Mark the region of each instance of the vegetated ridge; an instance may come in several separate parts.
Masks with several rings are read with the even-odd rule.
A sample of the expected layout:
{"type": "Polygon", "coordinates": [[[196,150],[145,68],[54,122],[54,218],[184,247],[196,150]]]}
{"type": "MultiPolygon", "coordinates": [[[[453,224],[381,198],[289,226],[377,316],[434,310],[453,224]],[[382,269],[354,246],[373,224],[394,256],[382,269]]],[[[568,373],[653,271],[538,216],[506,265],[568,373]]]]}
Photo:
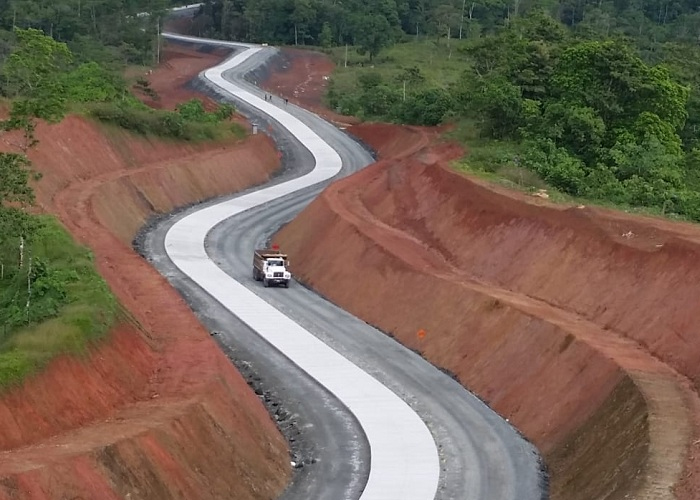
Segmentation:
{"type": "Polygon", "coordinates": [[[700,89],[698,80],[700,19],[693,2],[619,2],[610,0],[577,2],[513,1],[477,2],[395,1],[376,3],[357,0],[340,4],[326,0],[313,0],[280,6],[271,1],[242,2],[206,1],[190,27],[193,32],[259,42],[322,46],[340,67],[330,79],[327,100],[334,112],[370,119],[420,125],[454,122],[459,125],[457,137],[469,144],[472,155],[462,163],[463,168],[504,178],[528,190],[546,189],[553,198],[573,197],[699,221],[700,217],[698,126],[700,119],[700,89]]]}

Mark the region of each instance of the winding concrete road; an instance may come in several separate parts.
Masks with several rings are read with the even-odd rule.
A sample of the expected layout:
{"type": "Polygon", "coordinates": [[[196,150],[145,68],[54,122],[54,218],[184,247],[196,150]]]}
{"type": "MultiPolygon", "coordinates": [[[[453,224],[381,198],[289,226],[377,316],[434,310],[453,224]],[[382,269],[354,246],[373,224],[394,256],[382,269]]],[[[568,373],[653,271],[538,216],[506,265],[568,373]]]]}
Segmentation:
{"type": "MultiPolygon", "coordinates": [[[[276,53],[274,49],[231,43],[240,50],[229,61],[202,74],[203,85],[223,99],[233,99],[242,111],[263,126],[271,125],[273,138],[283,152],[284,171],[265,187],[196,207],[161,220],[145,237],[143,251],[183,294],[210,330],[219,332],[218,341],[236,363],[265,386],[264,399],[272,392],[284,409],[280,422],[294,422],[296,431],[290,445],[305,466],[299,470],[283,499],[371,499],[394,500],[469,499],[538,500],[545,496],[537,451],[504,421],[465,389],[414,353],[296,283],[289,289],[265,289],[251,278],[251,251],[310,202],[333,177],[351,173],[371,162],[370,154],[345,134],[314,115],[292,105],[262,100],[262,92],[244,77],[255,80],[254,71],[276,53]]],[[[167,35],[171,39],[201,43],[225,43],[167,35]]]]}

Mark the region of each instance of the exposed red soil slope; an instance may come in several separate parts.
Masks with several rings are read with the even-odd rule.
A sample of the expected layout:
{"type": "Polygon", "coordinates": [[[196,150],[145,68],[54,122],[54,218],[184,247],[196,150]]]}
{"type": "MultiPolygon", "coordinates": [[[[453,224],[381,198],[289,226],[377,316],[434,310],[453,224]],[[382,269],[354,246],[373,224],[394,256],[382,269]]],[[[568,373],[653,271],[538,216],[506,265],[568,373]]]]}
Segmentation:
{"type": "Polygon", "coordinates": [[[617,498],[671,498],[673,487],[679,499],[698,498],[699,471],[694,459],[697,445],[699,405],[695,384],[698,362],[692,326],[698,308],[692,308],[695,246],[669,237],[690,232],[689,226],[655,222],[653,228],[645,220],[593,210],[537,206],[521,195],[505,196],[446,168],[448,161],[462,153],[454,146],[439,143],[426,147],[431,135],[422,129],[363,124],[350,130],[379,150],[384,160],[347,179],[334,183],[275,239],[291,256],[298,276],[348,310],[396,336],[403,343],[424,353],[431,361],[456,373],[462,383],[483,397],[528,436],[543,452],[552,471],[552,498],[570,499],[617,498]],[[621,242],[610,234],[628,219],[635,235],[666,235],[665,249],[651,251],[621,242]],[[331,257],[347,264],[341,267],[323,264],[331,257]],[[415,335],[420,328],[428,332],[422,341],[415,335]]]}
{"type": "Polygon", "coordinates": [[[216,107],[216,102],[210,98],[200,94],[188,87],[188,84],[192,78],[202,71],[217,64],[230,54],[230,50],[222,47],[215,48],[193,44],[182,44],[173,41],[167,42],[161,56],[161,65],[154,71],[148,71],[141,75],[129,75],[133,76],[140,76],[148,81],[150,88],[156,93],[157,99],[142,93],[136,93],[146,104],[157,109],[174,109],[176,105],[193,98],[197,98],[203,101],[206,109],[210,110],[216,107]]]}
{"type": "Polygon", "coordinates": [[[355,117],[345,116],[334,112],[323,105],[323,99],[329,76],[332,74],[335,65],[325,54],[303,49],[281,48],[281,57],[277,58],[271,66],[271,73],[265,81],[261,83],[262,88],[293,103],[315,112],[329,121],[343,127],[359,123],[355,117]]]}
{"type": "Polygon", "coordinates": [[[83,118],[69,117],[58,125],[38,127],[39,146],[29,155],[44,177],[35,185],[41,209],[56,214],[78,241],[92,248],[98,269],[129,313],[107,340],[94,347],[84,359],[64,357],[55,361],[43,372],[0,399],[0,499],[97,498],[206,498],[275,499],[287,482],[290,473],[286,444],[261,403],[168,282],[129,248],[134,233],[149,215],[262,182],[278,167],[278,157],[270,140],[260,135],[242,141],[208,145],[176,144],[137,138],[115,129],[103,129],[83,118]]]}

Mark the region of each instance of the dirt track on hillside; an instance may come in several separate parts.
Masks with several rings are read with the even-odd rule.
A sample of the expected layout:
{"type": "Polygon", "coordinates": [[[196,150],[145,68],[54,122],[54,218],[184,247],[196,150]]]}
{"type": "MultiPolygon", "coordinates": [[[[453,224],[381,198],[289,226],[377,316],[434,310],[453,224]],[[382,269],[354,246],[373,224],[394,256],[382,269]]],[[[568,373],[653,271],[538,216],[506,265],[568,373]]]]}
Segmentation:
{"type": "Polygon", "coordinates": [[[161,56],[161,63],[157,70],[140,73],[130,71],[126,76],[132,79],[140,77],[148,81],[150,87],[155,93],[155,98],[134,88],[135,93],[143,102],[156,109],[174,109],[176,105],[193,98],[202,100],[206,108],[210,110],[217,106],[215,101],[190,89],[188,84],[192,78],[202,71],[213,66],[225,58],[230,54],[230,50],[223,48],[213,48],[207,47],[207,50],[199,50],[197,45],[183,45],[171,42],[165,42],[166,47],[161,56]]]}
{"type": "MultiPolygon", "coordinates": [[[[76,239],[93,250],[97,267],[128,312],[106,341],[95,347],[86,359],[63,358],[0,400],[0,498],[201,498],[271,499],[285,486],[290,473],[286,444],[257,397],[166,280],[130,249],[133,235],[151,215],[264,182],[280,163],[271,140],[261,135],[237,142],[191,145],[137,138],[113,128],[102,128],[82,118],[69,117],[56,126],[41,125],[36,132],[41,143],[30,155],[43,177],[36,187],[39,207],[58,216],[76,239]]],[[[148,75],[160,96],[158,105],[168,107],[197,94],[180,86],[203,67],[211,66],[217,57],[209,54],[200,61],[197,52],[179,49],[165,53],[165,70],[148,75]]]]}
{"type": "Polygon", "coordinates": [[[261,83],[261,87],[271,93],[287,99],[291,102],[312,111],[338,126],[346,127],[360,122],[357,118],[338,114],[323,105],[323,99],[328,81],[328,76],[333,72],[334,64],[324,54],[304,49],[285,48],[281,50],[281,57],[276,58],[270,68],[271,72],[266,80],[261,83]]]}

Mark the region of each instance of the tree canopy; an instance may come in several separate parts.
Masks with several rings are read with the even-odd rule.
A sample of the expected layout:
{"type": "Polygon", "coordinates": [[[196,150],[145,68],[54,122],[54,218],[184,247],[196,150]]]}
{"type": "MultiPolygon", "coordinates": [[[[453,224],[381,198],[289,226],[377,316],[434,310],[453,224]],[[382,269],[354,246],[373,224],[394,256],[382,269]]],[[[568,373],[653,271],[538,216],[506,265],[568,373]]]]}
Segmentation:
{"type": "Polygon", "coordinates": [[[598,37],[625,36],[644,38],[649,42],[685,41],[696,42],[700,33],[700,17],[695,0],[420,0],[293,0],[205,0],[196,28],[201,34],[218,35],[245,41],[322,45],[322,39],[330,30],[332,42],[339,45],[359,45],[358,37],[366,36],[381,22],[376,18],[382,17],[388,26],[386,33],[394,40],[398,40],[402,34],[449,35],[456,38],[469,37],[480,34],[490,34],[520,18],[540,11],[558,24],[575,29],[583,35],[598,37]]]}
{"type": "Polygon", "coordinates": [[[1,39],[10,42],[6,44],[0,43],[0,55],[11,46],[12,32],[14,28],[41,30],[56,41],[66,43],[75,54],[79,62],[94,60],[102,64],[112,64],[122,62],[145,64],[153,62],[156,48],[154,41],[157,26],[170,3],[166,0],[58,0],[49,2],[36,0],[0,0],[0,30],[6,30],[1,39]],[[153,14],[148,16],[137,16],[143,11],[153,14]]]}
{"type": "MultiPolygon", "coordinates": [[[[358,79],[355,92],[341,95],[331,81],[328,98],[334,107],[367,117],[431,126],[447,119],[474,121],[482,139],[505,141],[519,145],[519,153],[510,160],[533,171],[554,186],[570,194],[655,206],[699,219],[700,158],[700,17],[695,0],[354,0],[205,0],[193,23],[194,34],[246,41],[331,47],[349,45],[373,65],[382,63],[382,54],[391,46],[419,38],[435,40],[435,51],[444,51],[460,65],[460,77],[448,84],[430,79],[429,63],[406,67],[390,81],[379,74],[358,79]],[[453,49],[450,40],[462,39],[453,49]]],[[[186,134],[185,120],[203,123],[217,118],[190,104],[165,117],[147,116],[143,109],[105,106],[115,102],[133,102],[115,68],[125,64],[154,62],[156,50],[155,34],[167,7],[183,2],[163,0],[59,0],[48,3],[37,0],[0,0],[0,93],[15,100],[8,126],[23,129],[30,138],[35,117],[51,119],[61,116],[67,102],[106,103],[94,112],[103,119],[141,130],[162,130],[180,137],[186,134]]]]}
{"type": "Polygon", "coordinates": [[[418,39],[434,39],[436,51],[445,51],[461,65],[461,76],[448,84],[425,78],[430,63],[402,68],[395,81],[385,78],[381,70],[375,74],[359,73],[354,90],[339,92],[332,79],[328,91],[328,102],[340,111],[365,117],[432,126],[447,119],[474,121],[481,138],[517,144],[519,152],[506,160],[534,172],[550,185],[572,195],[636,205],[644,205],[700,219],[700,195],[700,59],[700,14],[691,0],[479,0],[344,0],[308,0],[289,2],[278,0],[206,0],[193,26],[197,34],[258,42],[319,45],[328,48],[347,44],[366,57],[369,65],[382,64],[382,51],[418,39]],[[462,38],[454,50],[449,41],[462,38]]]}

